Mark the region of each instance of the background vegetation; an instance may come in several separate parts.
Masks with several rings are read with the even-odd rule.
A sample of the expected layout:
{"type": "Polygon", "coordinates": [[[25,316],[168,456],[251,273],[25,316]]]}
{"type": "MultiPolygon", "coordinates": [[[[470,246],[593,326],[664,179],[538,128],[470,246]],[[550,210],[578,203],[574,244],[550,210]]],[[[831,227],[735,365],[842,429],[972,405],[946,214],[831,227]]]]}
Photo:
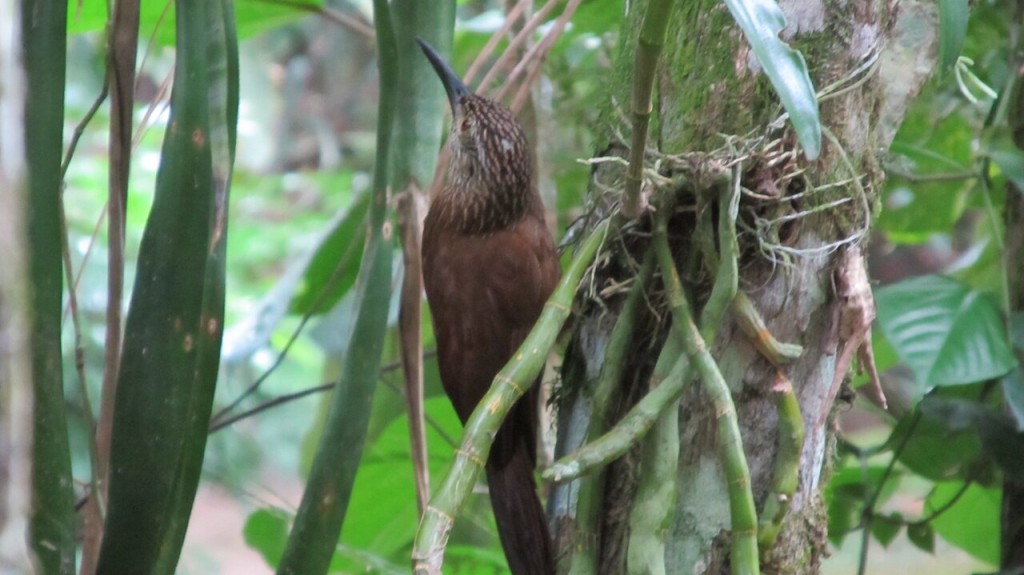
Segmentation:
{"type": "MultiPolygon", "coordinates": [[[[872,235],[870,261],[879,309],[873,343],[891,405],[888,414],[858,403],[843,414],[837,461],[826,491],[830,540],[840,556],[825,572],[909,572],[907,565],[939,552],[948,572],[1011,570],[1000,553],[1020,545],[1022,513],[1009,506],[1016,523],[999,528],[1004,492],[1023,480],[1024,381],[1017,366],[1024,340],[1021,306],[1019,212],[1024,163],[1013,139],[1022,99],[1011,96],[1020,60],[1020,11],[1007,0],[982,0],[967,11],[967,2],[941,2],[940,67],[913,103],[890,151],[878,159],[889,175],[872,235]]],[[[196,444],[205,457],[189,534],[224,514],[246,516],[228,529],[273,567],[280,563],[331,405],[330,385],[342,377],[366,334],[355,328],[369,295],[358,281],[368,229],[380,234],[383,157],[376,157],[380,111],[373,9],[367,2],[294,3],[241,0],[234,5],[238,36],[237,149],[230,131],[231,81],[226,79],[223,111],[196,112],[209,125],[222,124],[234,168],[227,212],[226,260],[210,255],[217,189],[180,207],[163,225],[183,227],[190,216],[208,235],[189,257],[199,275],[224,273],[226,285],[211,434],[196,444]]],[[[176,45],[172,4],[143,3],[133,102],[127,101],[130,136],[126,146],[110,135],[119,110],[106,104],[91,108],[110,81],[104,3],[68,4],[67,79],[63,92],[63,149],[69,153],[61,191],[70,281],[65,280],[58,323],[62,346],[62,401],[53,409],[65,417],[75,501],[96,501],[94,429],[104,410],[111,268],[120,241],[107,225],[112,171],[111,146],[131,151],[123,214],[125,349],[141,344],[127,306],[151,271],[143,255],[175,139],[165,129],[190,104],[171,93],[173,63],[189,48],[207,50],[206,41],[176,45]]],[[[539,181],[560,236],[584,210],[590,167],[576,161],[595,155],[596,124],[622,23],[620,2],[546,3],[535,43],[564,16],[570,24],[553,37],[544,61],[494,91],[513,101],[521,84],[529,87],[525,116],[542,158],[539,181]]],[[[380,378],[365,412],[369,425],[339,542],[330,558],[331,572],[406,573],[418,516],[397,333],[402,253],[384,246],[376,275],[395,287],[381,306],[380,378]]],[[[504,563],[484,493],[476,493],[457,524],[445,564],[451,573],[501,573],[504,563]]],[[[485,53],[479,78],[508,44],[487,44],[520,4],[468,1],[456,7],[453,69],[466,70],[485,53]]],[[[427,467],[434,486],[452,458],[462,430],[437,381],[428,316],[424,313],[427,467]]],[[[220,555],[190,534],[177,571],[185,573],[227,572],[239,558],[220,555]]],[[[156,387],[141,393],[152,414],[165,413],[166,401],[192,401],[156,387]]],[[[191,314],[206,318],[211,294],[180,303],[191,314]]],[[[64,54],[40,53],[27,67],[63,66],[64,54]]],[[[217,151],[210,159],[185,161],[187,169],[216,171],[217,151]]],[[[445,110],[436,85],[404,88],[431,91],[438,121],[445,110]]],[[[68,572],[66,555],[46,563],[48,572],[68,572]]],[[[157,294],[160,306],[186,292],[174,289],[157,294]]],[[[168,458],[167,445],[148,454],[156,461],[168,458]]],[[[61,534],[81,556],[82,540],[61,534]]],[[[187,473],[177,459],[165,474],[187,473]]],[[[230,63],[230,24],[223,61],[230,63]]],[[[176,558],[159,557],[172,572],[176,558]]],[[[131,434],[130,422],[114,432],[131,434]]],[[[46,3],[24,2],[23,10],[46,3]]]]}

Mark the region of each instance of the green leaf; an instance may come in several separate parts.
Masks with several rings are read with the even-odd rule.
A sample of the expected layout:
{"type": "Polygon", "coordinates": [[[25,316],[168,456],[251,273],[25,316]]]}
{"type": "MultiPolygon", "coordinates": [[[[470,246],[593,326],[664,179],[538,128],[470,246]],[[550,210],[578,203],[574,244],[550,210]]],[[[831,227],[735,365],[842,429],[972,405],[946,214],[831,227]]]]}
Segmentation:
{"type": "Polygon", "coordinates": [[[345,519],[355,477],[365,444],[369,414],[378,377],[386,332],[392,282],[392,241],[390,229],[386,224],[388,164],[394,112],[397,50],[390,18],[390,8],[386,0],[374,0],[374,10],[380,90],[373,195],[368,214],[368,232],[355,286],[357,314],[354,326],[355,334],[341,361],[341,374],[332,397],[323,436],[320,440],[300,506],[279,568],[282,573],[323,573],[329,568],[345,519]]]}
{"type": "Polygon", "coordinates": [[[999,169],[999,171],[1019,189],[1024,189],[1024,159],[1019,150],[1013,149],[1004,149],[1000,150],[994,150],[989,154],[992,161],[999,169]]]}
{"type": "MultiPolygon", "coordinates": [[[[397,561],[407,559],[410,552],[418,521],[415,496],[414,472],[410,452],[408,418],[404,415],[393,419],[380,433],[373,445],[369,446],[357,473],[347,519],[340,540],[347,546],[397,561]]],[[[442,425],[446,434],[456,438],[461,432],[461,425],[447,397],[435,397],[425,401],[424,409],[433,423],[442,425]]],[[[443,473],[453,454],[453,447],[446,442],[435,427],[429,425],[427,432],[430,477],[437,477],[443,473]]]]}
{"type": "Polygon", "coordinates": [[[998,310],[983,294],[949,278],[937,276],[923,276],[882,288],[876,292],[878,319],[887,338],[902,359],[915,373],[919,392],[923,393],[935,386],[962,385],[1002,376],[1016,366],[998,310]]]}
{"type": "MultiPolygon", "coordinates": [[[[308,15],[307,11],[283,3],[279,4],[267,2],[240,2],[235,5],[236,25],[239,39],[246,38],[275,27],[308,15]]],[[[163,2],[142,2],[140,16],[140,38],[148,38],[154,35],[158,43],[166,45],[173,45],[175,41],[175,11],[173,3],[163,2]]],[[[68,34],[78,34],[101,31],[107,24],[107,7],[105,2],[97,1],[75,2],[68,12],[68,34]]],[[[304,4],[315,7],[323,5],[323,0],[300,0],[304,4]]]]}
{"type": "Polygon", "coordinates": [[[1011,418],[989,407],[970,400],[933,397],[928,397],[920,403],[921,413],[928,418],[940,422],[949,429],[955,432],[977,433],[985,454],[998,464],[1004,473],[1018,481],[1024,481],[1024,460],[1019,455],[1024,452],[1024,435],[1017,431],[1011,418]]]}
{"type": "Polygon", "coordinates": [[[283,553],[288,531],[289,515],[283,511],[273,508],[262,508],[250,514],[243,528],[243,536],[247,545],[258,552],[271,567],[275,568],[283,553]]]}
{"type": "Polygon", "coordinates": [[[972,180],[967,179],[940,181],[915,182],[902,177],[903,174],[928,176],[934,174],[967,173],[972,169],[974,153],[971,146],[977,127],[962,114],[949,113],[948,107],[933,86],[927,86],[924,93],[910,109],[890,149],[885,163],[889,173],[883,198],[884,207],[876,222],[892,242],[908,244],[925,243],[937,233],[948,233],[967,207],[979,199],[980,194],[970,195],[972,180]]]}
{"type": "Polygon", "coordinates": [[[818,158],[821,148],[821,128],[816,94],[803,55],[779,39],[779,35],[785,27],[785,17],[777,3],[772,0],[724,0],[727,6],[750,44],[753,51],[780,98],[790,118],[807,158],[811,160],[818,158]]]}
{"type": "Polygon", "coordinates": [[[903,526],[903,519],[901,515],[897,513],[889,515],[878,515],[873,518],[871,524],[871,534],[882,546],[887,548],[892,541],[896,538],[903,526]]]}
{"type": "Polygon", "coordinates": [[[330,229],[320,241],[303,277],[295,291],[290,308],[291,312],[297,314],[324,313],[332,308],[354,284],[361,263],[364,234],[359,232],[365,228],[365,219],[370,203],[370,194],[359,194],[348,208],[339,214],[332,223],[330,229]]]}
{"type": "MultiPolygon", "coordinates": [[[[941,537],[979,559],[994,565],[998,564],[1000,556],[1000,537],[999,524],[1001,501],[1000,489],[986,488],[973,483],[951,508],[932,520],[931,524],[941,537]]],[[[926,499],[925,504],[926,513],[933,513],[950,502],[963,486],[961,482],[947,482],[936,485],[926,499]]]]}
{"type": "Polygon", "coordinates": [[[920,416],[911,411],[899,420],[886,443],[886,447],[893,450],[896,446],[904,445],[899,457],[900,462],[918,475],[936,481],[940,481],[966,477],[969,471],[974,469],[980,456],[981,446],[977,434],[970,430],[953,431],[939,419],[920,416]]]}
{"type": "MultiPolygon", "coordinates": [[[[825,499],[828,503],[828,512],[829,516],[828,535],[831,542],[835,545],[840,545],[845,535],[858,526],[867,500],[878,490],[886,468],[875,464],[862,469],[859,461],[854,458],[845,458],[843,466],[838,468],[830,480],[826,490],[825,499]]],[[[894,470],[882,487],[875,505],[882,505],[897,489],[902,475],[898,470],[894,470]]]]}
{"type": "Polygon", "coordinates": [[[968,0],[939,0],[939,24],[940,46],[939,63],[941,72],[946,73],[955,65],[962,51],[969,19],[969,9],[968,0]]]}
{"type": "Polygon", "coordinates": [[[935,539],[935,531],[930,523],[912,524],[907,526],[907,536],[911,543],[917,548],[929,553],[934,553],[935,539]]]}
{"type": "Polygon", "coordinates": [[[1002,378],[1001,383],[1005,400],[1016,422],[1016,426],[1019,431],[1024,431],[1024,372],[1019,366],[1002,378]]]}

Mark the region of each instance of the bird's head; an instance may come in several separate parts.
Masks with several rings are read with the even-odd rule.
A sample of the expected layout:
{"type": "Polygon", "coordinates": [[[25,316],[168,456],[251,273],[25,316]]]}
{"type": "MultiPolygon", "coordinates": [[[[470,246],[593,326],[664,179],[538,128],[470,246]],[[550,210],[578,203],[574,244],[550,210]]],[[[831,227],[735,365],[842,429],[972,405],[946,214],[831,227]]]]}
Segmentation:
{"type": "Polygon", "coordinates": [[[523,190],[529,189],[532,170],[532,160],[524,131],[508,109],[494,101],[473,93],[429,44],[418,38],[417,42],[432,65],[444,86],[452,110],[453,120],[448,143],[452,151],[452,162],[449,172],[453,180],[463,180],[468,184],[478,183],[490,189],[523,190]]]}

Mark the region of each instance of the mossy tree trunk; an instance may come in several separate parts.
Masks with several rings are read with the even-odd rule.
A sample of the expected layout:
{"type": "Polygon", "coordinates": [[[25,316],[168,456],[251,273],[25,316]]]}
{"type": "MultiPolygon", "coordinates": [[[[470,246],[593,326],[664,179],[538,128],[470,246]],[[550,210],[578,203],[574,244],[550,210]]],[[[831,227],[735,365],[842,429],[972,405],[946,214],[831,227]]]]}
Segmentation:
{"type": "MultiPolygon", "coordinates": [[[[735,399],[757,510],[761,511],[771,486],[777,448],[777,407],[770,390],[780,373],[793,384],[806,430],[799,466],[799,484],[777,543],[762,558],[762,573],[815,573],[825,553],[827,517],[821,496],[829,473],[838,305],[831,276],[845,245],[860,243],[876,212],[882,175],[876,157],[887,149],[911,100],[933,69],[937,21],[933,3],[868,0],[780,3],[789,24],[780,36],[805,55],[816,90],[830,93],[821,101],[821,121],[826,130],[821,158],[809,163],[800,153],[783,158],[780,152],[798,149],[789,126],[768,127],[783,113],[776,96],[725,5],[717,0],[675,2],[659,68],[647,166],[682,183],[677,211],[670,221],[670,240],[691,301],[697,308],[706,300],[710,279],[698,240],[691,239],[693,228],[704,212],[718,213],[714,200],[701,199],[700,175],[713,170],[707,163],[741,159],[742,186],[764,197],[742,196],[737,230],[741,249],[739,289],[748,295],[777,340],[803,345],[803,355],[780,370],[764,359],[727,313],[711,349],[735,399]]],[[[679,452],[675,489],[661,547],[667,573],[729,573],[730,521],[728,493],[718,455],[715,413],[702,386],[689,384],[681,397],[678,422],[679,452]]],[[[636,505],[637,482],[655,451],[638,447],[606,469],[601,484],[597,517],[583,522],[578,483],[554,488],[552,512],[564,570],[610,573],[653,572],[630,562],[630,512],[636,505]],[[568,558],[590,548],[590,568],[582,569],[568,558]]],[[[615,246],[592,280],[592,298],[603,300],[584,309],[566,355],[559,412],[560,456],[581,415],[593,416],[579,405],[586,386],[603,367],[605,348],[628,289],[612,288],[638,274],[650,225],[643,220],[615,246]]],[[[627,157],[633,61],[646,2],[633,2],[620,38],[610,93],[598,139],[607,145],[594,155],[627,157]]],[[[620,414],[647,391],[649,375],[671,324],[655,278],[635,330],[614,413],[620,414]]],[[[590,192],[595,204],[621,190],[623,167],[607,161],[594,168],[590,192]]]]}

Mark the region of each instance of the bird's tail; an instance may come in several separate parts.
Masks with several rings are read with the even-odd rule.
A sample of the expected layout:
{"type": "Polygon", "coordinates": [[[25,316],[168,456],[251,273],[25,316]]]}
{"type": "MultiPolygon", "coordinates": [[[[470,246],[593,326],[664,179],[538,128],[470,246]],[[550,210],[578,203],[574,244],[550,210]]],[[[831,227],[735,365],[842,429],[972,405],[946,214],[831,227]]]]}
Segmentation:
{"type": "Polygon", "coordinates": [[[555,571],[553,555],[553,547],[542,505],[537,494],[534,473],[536,458],[536,385],[529,393],[517,404],[496,435],[486,467],[491,501],[503,547],[512,575],[553,575],[555,571]]]}

